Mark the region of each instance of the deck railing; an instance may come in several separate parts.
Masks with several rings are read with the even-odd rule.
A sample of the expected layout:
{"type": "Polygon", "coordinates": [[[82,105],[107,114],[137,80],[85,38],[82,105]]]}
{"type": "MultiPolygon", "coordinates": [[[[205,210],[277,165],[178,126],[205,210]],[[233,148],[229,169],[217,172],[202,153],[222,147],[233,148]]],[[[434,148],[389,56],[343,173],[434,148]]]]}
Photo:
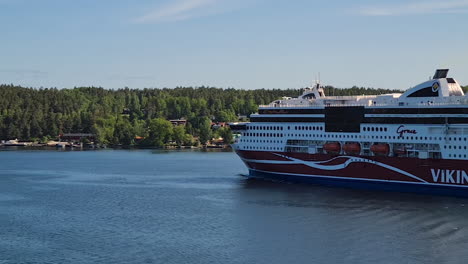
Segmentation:
{"type": "Polygon", "coordinates": [[[259,105],[259,108],[293,108],[316,107],[324,106],[329,107],[348,107],[363,106],[382,107],[387,106],[408,107],[415,106],[419,107],[426,106],[437,106],[460,105],[468,105],[468,99],[463,100],[444,102],[435,102],[413,103],[405,103],[401,104],[401,102],[389,103],[372,104],[358,103],[336,104],[330,104],[326,103],[322,104],[315,103],[303,104],[279,104],[259,105]]]}

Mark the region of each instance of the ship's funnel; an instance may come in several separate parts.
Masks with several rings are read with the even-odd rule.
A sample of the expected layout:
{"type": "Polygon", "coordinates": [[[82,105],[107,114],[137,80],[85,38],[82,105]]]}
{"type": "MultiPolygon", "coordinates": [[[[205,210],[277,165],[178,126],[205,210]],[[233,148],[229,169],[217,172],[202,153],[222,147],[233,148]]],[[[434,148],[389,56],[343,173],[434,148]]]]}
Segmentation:
{"type": "Polygon", "coordinates": [[[447,78],[449,70],[450,69],[437,69],[435,74],[433,78],[434,79],[440,79],[447,78]]]}

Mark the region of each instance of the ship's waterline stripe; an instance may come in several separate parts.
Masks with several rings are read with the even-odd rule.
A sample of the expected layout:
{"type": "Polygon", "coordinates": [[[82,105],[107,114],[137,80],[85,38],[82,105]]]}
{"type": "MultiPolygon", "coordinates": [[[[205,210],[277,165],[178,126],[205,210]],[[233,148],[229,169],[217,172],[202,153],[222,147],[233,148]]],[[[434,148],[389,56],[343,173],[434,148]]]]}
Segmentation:
{"type": "Polygon", "coordinates": [[[367,159],[347,156],[340,156],[327,161],[313,162],[305,161],[298,159],[292,158],[281,154],[273,153],[278,156],[289,159],[291,161],[266,160],[262,160],[246,159],[242,158],[243,161],[248,162],[270,164],[284,164],[282,165],[298,164],[305,165],[312,168],[330,171],[344,169],[352,163],[358,162],[363,163],[367,163],[377,165],[384,168],[397,172],[401,174],[422,182],[427,183],[428,182],[412,174],[392,166],[379,162],[367,159]],[[334,165],[320,165],[323,163],[331,161],[338,158],[347,158],[348,160],[342,164],[334,165]]]}
{"type": "Polygon", "coordinates": [[[315,175],[290,173],[278,172],[267,171],[249,168],[249,170],[265,173],[280,175],[285,175],[302,177],[307,178],[307,177],[312,178],[316,177],[317,178],[321,178],[338,179],[342,180],[365,181],[373,182],[390,183],[388,182],[394,183],[409,184],[422,185],[430,186],[447,187],[464,188],[468,189],[468,185],[443,184],[436,183],[422,182],[410,182],[394,180],[381,180],[377,179],[359,178],[355,178],[336,176],[315,175]]]}

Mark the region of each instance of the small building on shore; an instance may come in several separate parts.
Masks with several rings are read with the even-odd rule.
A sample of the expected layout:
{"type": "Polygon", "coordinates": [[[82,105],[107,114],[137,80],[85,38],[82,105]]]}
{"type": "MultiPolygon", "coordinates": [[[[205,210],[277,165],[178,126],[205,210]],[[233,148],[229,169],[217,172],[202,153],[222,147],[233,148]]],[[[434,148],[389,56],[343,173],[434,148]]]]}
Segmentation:
{"type": "Polygon", "coordinates": [[[177,126],[181,125],[185,126],[187,124],[187,120],[183,119],[177,119],[173,120],[168,120],[173,124],[171,125],[177,126]]]}
{"type": "Polygon", "coordinates": [[[214,130],[216,130],[223,127],[228,127],[228,124],[225,122],[212,122],[211,127],[214,130]]]}
{"type": "Polygon", "coordinates": [[[96,138],[96,136],[95,134],[85,133],[66,133],[59,135],[59,141],[74,142],[80,142],[86,139],[90,142],[94,142],[96,138]]]}

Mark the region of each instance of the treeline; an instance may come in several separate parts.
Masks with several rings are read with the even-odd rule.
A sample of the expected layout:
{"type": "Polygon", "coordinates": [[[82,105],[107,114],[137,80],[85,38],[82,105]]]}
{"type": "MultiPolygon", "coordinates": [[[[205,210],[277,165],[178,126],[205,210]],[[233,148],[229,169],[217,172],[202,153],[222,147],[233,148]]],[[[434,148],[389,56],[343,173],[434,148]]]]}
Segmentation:
{"type": "Polygon", "coordinates": [[[211,121],[219,122],[236,121],[239,115],[247,115],[256,112],[258,104],[265,104],[283,96],[298,96],[300,90],[265,90],[248,90],[222,89],[210,87],[181,87],[173,89],[123,89],[113,90],[96,87],[82,87],[70,89],[36,89],[10,85],[0,85],[0,139],[39,140],[44,141],[65,133],[95,133],[99,142],[106,144],[119,144],[130,145],[135,143],[135,137],[141,137],[146,138],[140,144],[158,146],[181,137],[179,128],[171,128],[166,120],[184,118],[188,120],[187,125],[184,129],[183,141],[191,141],[191,137],[199,137],[202,142],[211,136],[211,121]]]}
{"type": "MultiPolygon", "coordinates": [[[[263,89],[253,90],[223,89],[211,87],[180,87],[173,89],[121,89],[115,90],[96,87],[82,87],[70,89],[43,88],[36,89],[10,85],[0,85],[0,139],[12,139],[40,141],[56,138],[59,134],[70,133],[92,133],[97,135],[97,142],[105,144],[120,144],[127,145],[138,144],[150,146],[160,146],[174,140],[178,144],[195,144],[197,137],[202,144],[212,137],[211,122],[225,122],[238,120],[239,115],[246,116],[256,112],[258,105],[267,104],[284,96],[296,97],[301,94],[301,89],[263,89]],[[183,118],[188,121],[186,127],[174,127],[166,120],[183,118]]],[[[324,91],[329,95],[366,95],[398,92],[402,91],[354,87],[347,89],[339,89],[328,86],[324,91]]],[[[221,129],[220,134],[229,132],[221,129]]]]}

